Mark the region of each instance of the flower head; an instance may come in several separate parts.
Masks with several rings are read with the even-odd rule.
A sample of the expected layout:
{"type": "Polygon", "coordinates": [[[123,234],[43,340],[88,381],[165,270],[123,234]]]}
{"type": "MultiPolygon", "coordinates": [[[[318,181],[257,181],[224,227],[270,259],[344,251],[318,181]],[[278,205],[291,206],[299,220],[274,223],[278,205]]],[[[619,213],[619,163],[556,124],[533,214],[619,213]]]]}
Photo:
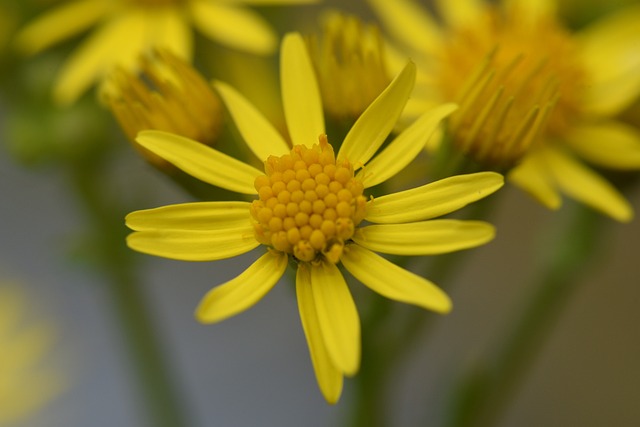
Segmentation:
{"type": "Polygon", "coordinates": [[[325,110],[332,118],[355,120],[388,84],[391,79],[386,64],[381,34],[377,26],[364,24],[356,17],[332,11],[323,15],[321,34],[307,38],[309,50],[317,76],[325,110]]]}
{"type": "MultiPolygon", "coordinates": [[[[117,68],[109,76],[103,85],[102,96],[130,140],[134,142],[137,135],[141,130],[152,129],[161,130],[179,134],[212,146],[220,134],[223,119],[221,102],[206,80],[186,62],[168,51],[157,50],[149,55],[142,56],[142,76],[137,76],[121,68],[117,68]]],[[[145,158],[157,166],[167,166],[164,160],[134,143],[135,147],[140,149],[145,158]]]]}
{"type": "Polygon", "coordinates": [[[310,59],[300,34],[289,34],[283,40],[281,58],[281,78],[283,102],[291,146],[241,94],[221,81],[215,84],[246,144],[264,164],[264,172],[190,139],[157,131],[143,131],[137,139],[140,144],[194,176],[212,184],[257,197],[253,202],[207,202],[173,205],[128,214],[127,225],[135,231],[128,238],[129,247],[143,252],[175,259],[199,261],[229,258],[263,245],[267,252],[236,278],[211,290],[203,299],[195,314],[202,323],[218,322],[251,307],[277,283],[292,260],[296,270],[296,286],[300,314],[320,389],[329,403],[338,401],[344,377],[356,374],[360,359],[360,324],[356,308],[339,265],[371,289],[386,297],[443,313],[450,311],[450,299],[431,282],[395,265],[373,251],[399,255],[431,255],[473,247],[493,239],[494,227],[481,221],[429,220],[482,198],[497,190],[503,183],[501,175],[491,172],[453,177],[408,190],[379,197],[366,197],[364,191],[398,173],[415,158],[442,119],[456,109],[454,105],[444,105],[424,114],[375,157],[401,113],[415,82],[415,66],[410,62],[353,125],[336,154],[325,133],[321,99],[310,59]]]}
{"type": "MultiPolygon", "coordinates": [[[[251,0],[226,1],[222,0],[75,0],[63,5],[35,20],[19,33],[17,41],[19,48],[28,53],[36,53],[78,34],[95,25],[99,26],[62,67],[54,88],[54,98],[61,104],[72,103],[95,82],[100,80],[115,64],[129,70],[135,70],[139,55],[152,48],[165,48],[187,61],[191,61],[193,40],[191,30],[192,26],[207,37],[224,45],[258,54],[267,54],[273,52],[277,45],[277,39],[272,28],[256,13],[243,5],[251,0]]],[[[295,4],[312,3],[318,0],[263,0],[262,4],[295,4]]]]}
{"type": "Polygon", "coordinates": [[[555,15],[555,1],[504,0],[495,5],[481,1],[437,1],[445,24],[437,25],[431,16],[410,0],[389,1],[370,0],[387,28],[409,49],[421,64],[416,101],[408,108],[414,115],[435,102],[452,101],[459,103],[460,109],[452,115],[449,132],[455,147],[486,167],[510,171],[508,178],[550,208],[557,208],[561,205],[560,191],[621,221],[629,221],[633,215],[630,205],[609,183],[577,159],[575,155],[598,166],[622,169],[640,169],[640,132],[611,118],[638,97],[640,90],[640,58],[637,47],[640,42],[640,8],[633,7],[577,33],[566,28],[555,15]]]}
{"type": "Polygon", "coordinates": [[[16,284],[4,282],[0,284],[0,354],[0,426],[15,425],[30,418],[56,395],[60,393],[64,385],[58,373],[44,368],[41,364],[46,358],[52,344],[52,338],[54,334],[49,324],[34,324],[26,327],[22,326],[27,306],[24,295],[16,284]]]}

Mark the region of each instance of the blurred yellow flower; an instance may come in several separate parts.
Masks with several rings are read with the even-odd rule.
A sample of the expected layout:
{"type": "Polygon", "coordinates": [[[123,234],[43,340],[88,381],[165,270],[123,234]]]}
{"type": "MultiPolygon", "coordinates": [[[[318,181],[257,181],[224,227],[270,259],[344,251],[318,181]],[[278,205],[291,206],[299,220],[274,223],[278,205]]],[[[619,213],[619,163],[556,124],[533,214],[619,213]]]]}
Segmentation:
{"type": "Polygon", "coordinates": [[[386,64],[383,39],[377,26],[364,24],[360,19],[352,15],[346,15],[336,11],[328,11],[321,18],[322,29],[319,35],[309,36],[307,40],[310,54],[317,76],[324,107],[328,115],[337,120],[355,120],[385,88],[391,80],[386,64]]]}
{"type": "Polygon", "coordinates": [[[244,50],[258,54],[267,54],[273,52],[278,44],[276,34],[260,15],[244,6],[250,4],[268,5],[313,3],[319,0],[86,0],[72,0],[32,22],[18,34],[17,43],[21,50],[33,54],[78,34],[93,26],[98,27],[90,36],[71,56],[60,71],[54,89],[54,99],[61,104],[68,104],[73,102],[116,64],[128,70],[135,70],[139,55],[152,47],[168,49],[185,60],[191,62],[193,38],[191,30],[192,26],[208,38],[230,47],[244,50]]]}
{"type": "Polygon", "coordinates": [[[387,180],[402,170],[423,148],[427,138],[456,106],[442,105],[424,114],[371,160],[394,126],[414,86],[415,66],[410,62],[353,125],[336,156],[325,134],[322,102],[310,58],[299,33],[286,35],[282,43],[281,68],[282,100],[292,147],[246,98],[222,81],[215,84],[248,148],[264,163],[264,172],[202,144],[177,135],[156,131],[141,132],[137,140],[141,145],[195,177],[218,187],[257,197],[253,202],[205,202],[181,204],[134,212],[126,217],[127,226],[136,231],[127,238],[129,247],[148,254],[187,261],[217,260],[244,254],[263,244],[268,251],[237,277],[211,290],[200,303],[195,316],[202,322],[215,323],[250,308],[277,283],[290,263],[296,266],[296,285],[299,309],[319,387],[327,401],[334,404],[341,394],[343,377],[356,374],[360,361],[360,324],[357,310],[338,264],[371,289],[389,298],[444,313],[451,309],[450,299],[436,285],[386,260],[373,251],[397,255],[433,255],[478,246],[494,238],[494,227],[481,221],[427,220],[454,211],[495,191],[503,185],[502,175],[491,172],[452,177],[416,188],[375,198],[364,196],[364,190],[387,180]]]}
{"type": "Polygon", "coordinates": [[[18,285],[12,283],[2,282],[0,286],[0,426],[10,426],[29,420],[48,402],[64,388],[64,382],[59,373],[43,366],[51,347],[54,334],[49,324],[41,323],[30,325],[26,327],[22,326],[23,320],[28,318],[27,313],[28,304],[18,285]]]}
{"type": "Polygon", "coordinates": [[[439,26],[429,13],[410,0],[369,0],[398,44],[411,51],[419,66],[418,86],[414,102],[408,108],[410,114],[416,114],[434,103],[446,101],[460,103],[460,109],[452,115],[450,126],[451,137],[456,147],[482,164],[500,170],[510,170],[508,179],[554,210],[561,205],[561,192],[620,221],[630,221],[633,215],[631,206],[613,186],[575,156],[601,167],[620,169],[640,169],[640,134],[636,129],[612,118],[638,97],[640,90],[640,6],[627,8],[581,31],[573,33],[558,21],[554,0],[504,0],[495,5],[483,0],[436,1],[444,22],[439,26]]]}
{"type": "Polygon", "coordinates": [[[196,70],[183,60],[168,51],[159,49],[141,57],[142,76],[137,76],[119,67],[107,76],[101,92],[102,98],[109,107],[128,137],[147,160],[159,167],[167,167],[167,161],[134,143],[138,132],[149,129],[161,130],[178,134],[212,146],[221,132],[223,120],[222,104],[210,85],[196,70]]]}

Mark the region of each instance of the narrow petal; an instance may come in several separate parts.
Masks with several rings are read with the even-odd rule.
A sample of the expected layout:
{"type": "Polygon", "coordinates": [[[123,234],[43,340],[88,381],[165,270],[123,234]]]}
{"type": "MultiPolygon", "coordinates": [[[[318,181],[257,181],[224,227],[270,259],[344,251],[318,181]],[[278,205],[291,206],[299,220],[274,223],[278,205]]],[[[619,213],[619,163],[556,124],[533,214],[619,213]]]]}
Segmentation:
{"type": "Polygon", "coordinates": [[[597,123],[587,123],[575,126],[570,133],[566,135],[566,143],[583,158],[595,164],[606,167],[618,169],[640,169],[640,134],[637,129],[621,122],[613,121],[606,121],[597,123]]]}
{"type": "Polygon", "coordinates": [[[509,173],[507,177],[509,181],[528,193],[547,208],[556,210],[561,206],[562,200],[548,169],[548,167],[540,150],[534,150],[529,153],[518,166],[514,167],[509,173]]]}
{"type": "MultiPolygon", "coordinates": [[[[589,83],[585,85],[585,91],[583,105],[585,112],[595,116],[608,117],[615,115],[631,105],[633,101],[637,99],[640,92],[640,65],[630,70],[619,68],[614,69],[620,73],[616,76],[611,78],[605,78],[593,74],[590,76],[589,83]]],[[[607,66],[612,66],[610,61],[607,66]]]]}
{"type": "Polygon", "coordinates": [[[418,52],[423,52],[425,49],[430,52],[436,52],[440,47],[442,42],[443,36],[442,32],[435,20],[427,10],[412,0],[369,0],[370,5],[373,7],[382,23],[390,34],[395,38],[407,46],[418,52]]]}
{"type": "Polygon", "coordinates": [[[311,265],[311,282],[316,311],[321,332],[328,353],[334,366],[348,376],[354,375],[359,369],[361,349],[360,324],[359,317],[352,297],[345,281],[339,270],[334,264],[325,262],[319,265],[311,265]]]}
{"type": "Polygon", "coordinates": [[[255,178],[263,173],[256,168],[198,142],[190,139],[162,131],[149,130],[140,132],[136,140],[140,145],[156,154],[192,176],[210,184],[243,194],[257,194],[254,185],[255,178]]]}
{"type": "Polygon", "coordinates": [[[189,3],[192,20],[199,31],[213,40],[230,47],[257,54],[270,54],[277,48],[277,39],[275,33],[259,14],[249,9],[239,6],[232,5],[227,2],[216,2],[205,0],[191,0],[189,3]]]}
{"type": "Polygon", "coordinates": [[[54,87],[54,98],[60,105],[67,105],[72,103],[105,73],[117,64],[127,69],[134,69],[140,54],[147,47],[150,22],[147,15],[138,11],[125,14],[106,23],[92,34],[71,56],[64,64],[60,71],[54,87]]]}
{"type": "Polygon", "coordinates": [[[322,101],[315,73],[304,42],[300,34],[296,33],[288,33],[284,38],[282,43],[280,64],[283,107],[287,125],[293,145],[304,145],[309,147],[318,142],[318,138],[321,134],[325,134],[325,128],[322,101]]]}
{"type": "Polygon", "coordinates": [[[384,258],[358,245],[348,245],[341,258],[341,261],[345,268],[357,279],[375,292],[383,296],[397,301],[416,305],[423,308],[441,313],[447,313],[451,310],[452,304],[450,299],[441,289],[431,282],[390,262],[384,258]]]}
{"type": "Polygon", "coordinates": [[[302,262],[298,267],[296,279],[296,292],[300,317],[307,341],[315,374],[320,390],[328,403],[333,404],[339,400],[342,391],[343,383],[343,375],[335,366],[332,362],[324,342],[314,300],[311,282],[309,267],[302,262]]]}
{"type": "Polygon", "coordinates": [[[589,112],[603,116],[612,116],[627,107],[640,93],[640,51],[637,47],[640,43],[640,28],[637,24],[640,20],[640,6],[635,5],[624,8],[598,21],[579,33],[576,38],[579,42],[580,52],[587,74],[588,81],[585,87],[586,92],[585,107],[589,112]]]}
{"type": "Polygon", "coordinates": [[[215,323],[226,319],[246,310],[254,305],[268,293],[278,282],[286,270],[288,262],[286,254],[268,251],[237,277],[209,291],[200,302],[195,314],[198,321],[202,323],[215,323]]]}
{"type": "Polygon", "coordinates": [[[445,104],[423,114],[397,137],[380,153],[357,174],[363,181],[365,188],[371,187],[385,181],[405,168],[424,148],[429,139],[438,128],[441,121],[458,108],[455,104],[445,104]]]}
{"type": "Polygon", "coordinates": [[[252,203],[244,202],[194,202],[163,206],[152,209],[136,211],[129,214],[125,217],[126,224],[129,228],[136,231],[159,230],[202,230],[202,231],[241,227],[251,223],[250,208],[252,203]]]}
{"type": "Polygon", "coordinates": [[[159,46],[166,48],[186,61],[191,62],[193,54],[193,35],[187,18],[184,13],[180,8],[172,7],[160,8],[152,12],[148,12],[150,15],[148,19],[153,22],[150,28],[152,32],[149,36],[150,45],[159,46]]]}
{"type": "Polygon", "coordinates": [[[248,252],[257,247],[259,243],[255,238],[253,227],[248,223],[246,226],[205,231],[201,230],[158,230],[138,231],[130,234],[127,238],[127,245],[134,250],[148,254],[172,259],[188,261],[210,261],[230,258],[248,252]]]}
{"type": "Polygon", "coordinates": [[[606,180],[568,155],[558,150],[547,149],[545,153],[551,174],[562,191],[573,198],[598,210],[621,222],[629,222],[633,217],[633,210],[628,201],[606,180]]]}
{"type": "Polygon", "coordinates": [[[446,0],[436,0],[437,9],[441,14],[448,27],[459,28],[464,26],[467,27],[471,24],[478,21],[482,14],[487,8],[485,2],[478,0],[458,0],[454,1],[446,0]]]}
{"type": "Polygon", "coordinates": [[[38,18],[29,24],[18,33],[16,39],[17,47],[28,54],[35,54],[57,43],[75,35],[89,28],[110,11],[113,7],[112,1],[79,0],[62,5],[38,18]]]}
{"type": "Polygon", "coordinates": [[[504,182],[502,175],[492,172],[481,172],[472,174],[454,176],[412,189],[383,196],[371,200],[367,203],[365,220],[372,222],[389,224],[394,223],[402,223],[419,221],[436,217],[452,212],[489,195],[501,188],[504,182]]]}
{"type": "Polygon", "coordinates": [[[403,70],[375,100],[369,106],[356,121],[345,138],[337,156],[338,159],[347,159],[357,168],[361,167],[368,162],[380,147],[396,124],[407,102],[415,83],[416,67],[413,62],[408,62],[403,70]]]}
{"type": "Polygon", "coordinates": [[[368,249],[379,252],[398,255],[437,255],[474,247],[487,243],[495,237],[495,229],[491,224],[480,221],[467,221],[444,219],[401,224],[387,224],[366,226],[358,229],[353,237],[353,241],[368,249]]]}
{"type": "Polygon", "coordinates": [[[214,85],[225,104],[234,122],[247,145],[260,161],[265,161],[270,155],[281,156],[289,152],[290,148],[280,134],[258,110],[242,95],[233,88],[224,82],[216,81],[214,85]]]}

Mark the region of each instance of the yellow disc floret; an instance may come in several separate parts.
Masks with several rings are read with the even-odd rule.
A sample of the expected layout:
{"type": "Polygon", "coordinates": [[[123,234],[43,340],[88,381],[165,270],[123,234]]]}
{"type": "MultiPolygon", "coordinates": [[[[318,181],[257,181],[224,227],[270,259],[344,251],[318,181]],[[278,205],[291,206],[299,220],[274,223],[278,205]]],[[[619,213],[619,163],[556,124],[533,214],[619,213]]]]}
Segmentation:
{"type": "Polygon", "coordinates": [[[336,161],[332,146],[328,143],[326,135],[320,135],[318,144],[310,148],[300,145],[294,146],[290,153],[280,157],[270,156],[265,162],[265,174],[256,178],[255,185],[259,198],[253,202],[251,212],[255,222],[255,234],[258,241],[279,251],[291,254],[298,260],[308,262],[323,258],[334,263],[338,262],[345,244],[353,235],[356,227],[364,219],[366,198],[362,194],[364,188],[362,182],[354,177],[354,167],[346,160],[336,161]]]}

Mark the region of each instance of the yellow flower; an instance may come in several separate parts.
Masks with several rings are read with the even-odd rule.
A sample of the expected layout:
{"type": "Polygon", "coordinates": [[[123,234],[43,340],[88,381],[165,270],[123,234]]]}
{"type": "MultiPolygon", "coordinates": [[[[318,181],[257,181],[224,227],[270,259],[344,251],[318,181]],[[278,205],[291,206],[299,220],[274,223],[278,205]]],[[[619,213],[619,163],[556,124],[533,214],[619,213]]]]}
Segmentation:
{"type": "Polygon", "coordinates": [[[354,120],[364,111],[389,83],[391,79],[386,64],[381,34],[377,26],[364,24],[357,17],[343,14],[335,11],[329,11],[323,15],[321,22],[322,28],[320,35],[308,37],[309,50],[317,76],[323,102],[326,113],[335,119],[354,120]]]}
{"type": "Polygon", "coordinates": [[[157,50],[149,55],[145,55],[141,58],[142,77],[118,68],[106,78],[101,95],[104,101],[109,107],[128,137],[147,160],[159,167],[168,167],[167,162],[134,142],[139,131],[149,129],[161,130],[179,134],[211,146],[217,139],[221,130],[223,119],[221,102],[207,81],[190,65],[168,51],[157,50]]]}
{"type": "Polygon", "coordinates": [[[25,327],[21,325],[27,310],[27,301],[17,285],[10,283],[2,282],[0,288],[0,426],[10,426],[29,419],[50,400],[63,389],[63,382],[58,373],[40,366],[45,360],[52,345],[53,332],[48,324],[40,323],[25,327]]]}
{"type": "Polygon", "coordinates": [[[612,118],[638,97],[640,90],[640,7],[628,8],[581,31],[573,33],[558,22],[555,1],[504,0],[495,5],[480,0],[436,1],[445,24],[439,26],[428,13],[409,0],[369,0],[393,36],[411,51],[420,65],[419,83],[414,102],[408,109],[415,114],[435,102],[456,101],[461,107],[451,118],[451,137],[456,147],[482,164],[501,170],[511,169],[508,178],[550,208],[557,209],[561,204],[561,192],[599,210],[620,221],[630,221],[633,215],[631,206],[612,185],[584,164],[579,158],[601,167],[621,169],[640,169],[640,135],[636,129],[612,118]]]}
{"type": "Polygon", "coordinates": [[[95,25],[99,26],[71,56],[61,69],[54,88],[54,98],[61,104],[72,103],[116,64],[130,70],[135,70],[139,55],[152,47],[166,48],[187,61],[191,61],[193,38],[190,26],[194,27],[205,36],[227,46],[259,54],[273,53],[277,45],[277,39],[273,30],[258,14],[247,8],[243,4],[293,4],[312,3],[318,0],[80,0],[75,0],[44,15],[30,24],[19,33],[17,41],[19,47],[27,53],[36,53],[82,32],[95,25]]]}
{"type": "Polygon", "coordinates": [[[456,108],[452,105],[443,105],[423,115],[370,161],[392,130],[414,86],[415,64],[409,63],[353,125],[336,156],[325,134],[321,100],[312,65],[300,34],[288,34],[282,42],[281,65],[282,100],[292,147],[243,96],[222,81],[215,84],[247,146],[264,164],[264,172],[206,146],[177,135],[155,131],[141,132],[138,143],[204,182],[258,198],[251,202],[204,202],[173,205],[130,213],[125,222],[134,232],[126,240],[131,248],[149,254],[187,261],[219,260],[246,253],[261,245],[267,252],[236,278],[211,290],[203,299],[195,314],[202,323],[218,322],[253,306],[280,280],[290,262],[296,266],[296,287],[300,314],[319,386],[327,401],[334,404],[340,397],[343,377],[356,374],[360,360],[360,320],[339,264],[365,285],[386,297],[444,313],[451,309],[450,299],[431,282],[399,267],[372,251],[400,255],[432,255],[478,246],[494,238],[494,227],[484,222],[447,219],[424,221],[454,211],[495,191],[504,184],[501,175],[491,172],[452,177],[416,188],[375,198],[364,196],[364,190],[382,182],[399,172],[416,157],[439,122],[456,108]]]}

